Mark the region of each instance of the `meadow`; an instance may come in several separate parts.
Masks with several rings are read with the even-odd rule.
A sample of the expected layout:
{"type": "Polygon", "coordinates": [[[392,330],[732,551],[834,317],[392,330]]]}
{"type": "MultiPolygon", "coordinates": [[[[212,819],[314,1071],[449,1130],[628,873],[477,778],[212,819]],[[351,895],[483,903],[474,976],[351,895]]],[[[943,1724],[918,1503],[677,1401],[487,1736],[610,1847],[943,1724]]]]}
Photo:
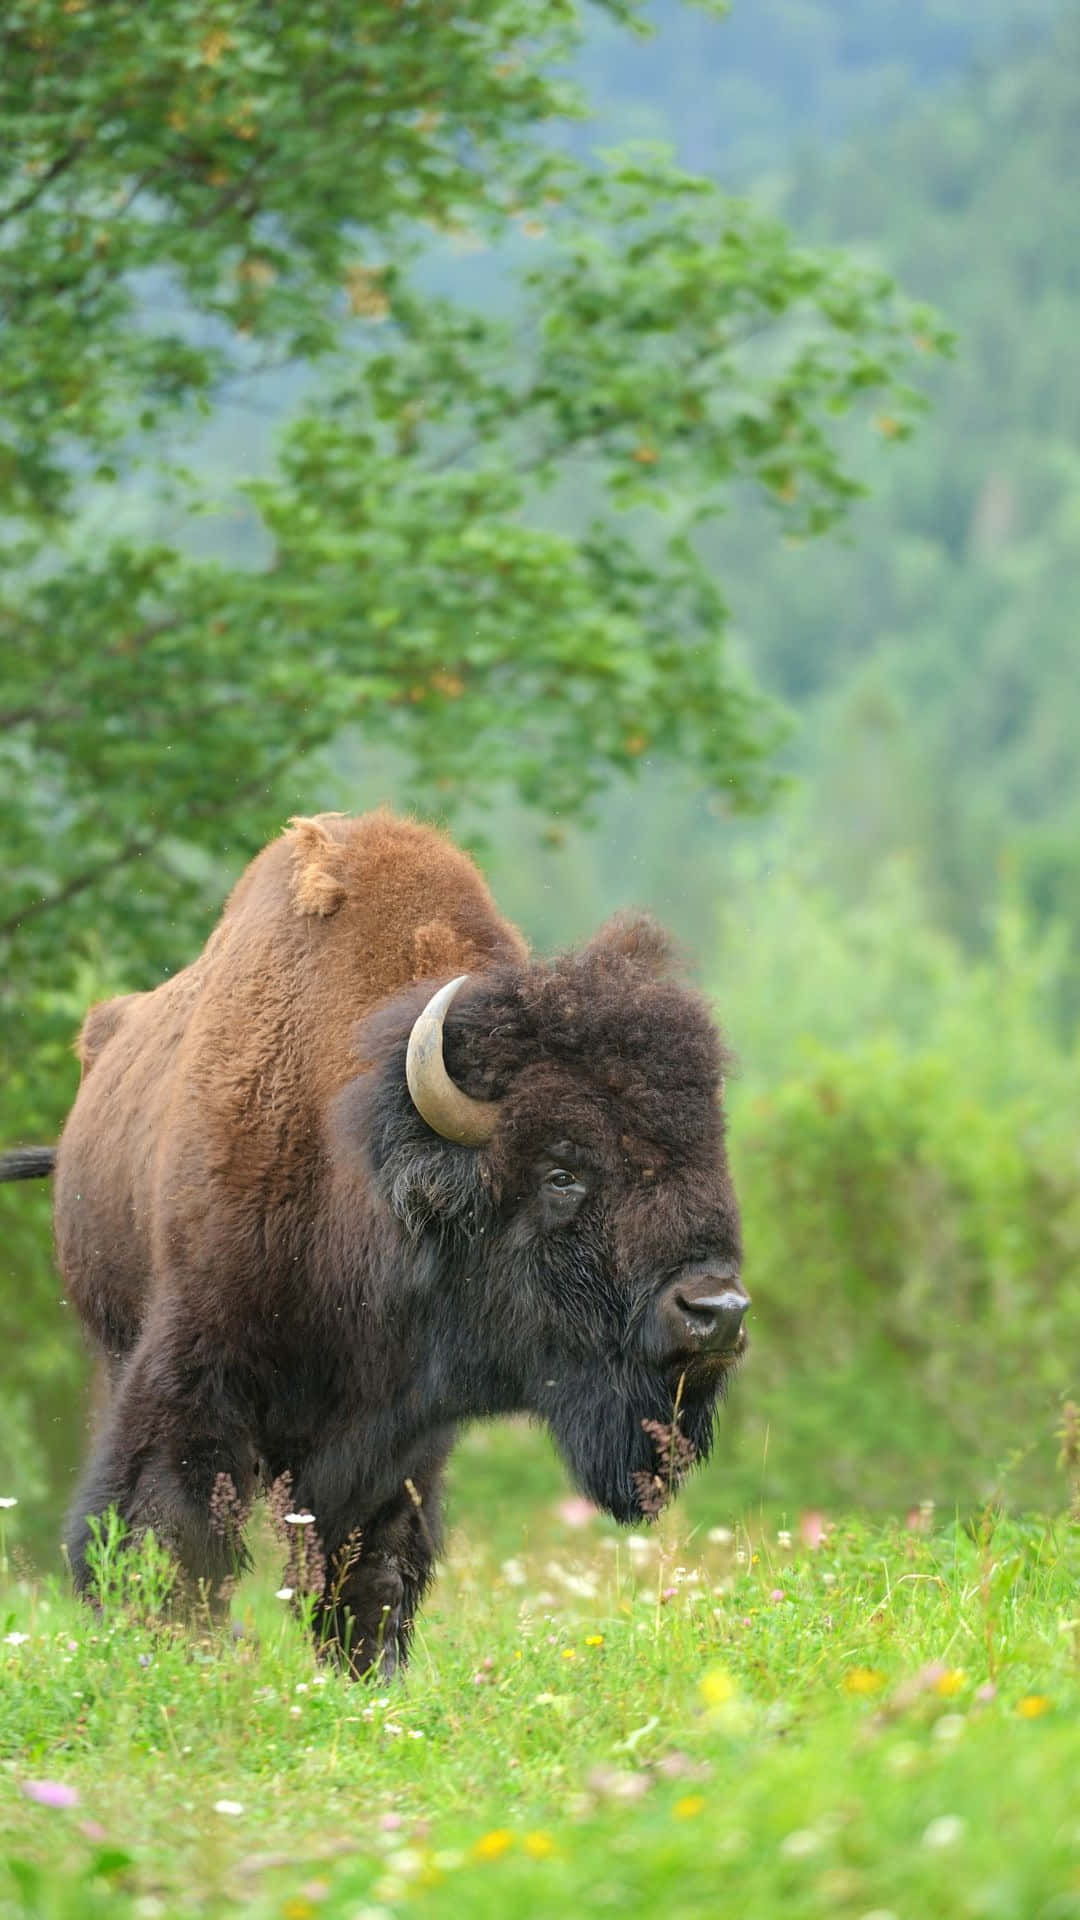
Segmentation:
{"type": "Polygon", "coordinates": [[[163,1625],[154,1617],[163,1573],[152,1555],[113,1568],[99,1617],[75,1605],[59,1582],[21,1576],[9,1506],[0,1605],[0,1915],[9,1916],[253,1916],[255,1920],[386,1920],[399,1915],[724,1914],[850,1916],[855,1920],[1064,1920],[1080,1911],[1080,1468],[1076,1433],[1064,1437],[1059,1516],[937,1515],[927,1503],[880,1525],[815,1511],[707,1526],[696,1514],[723,1495],[719,1467],[693,1513],[673,1508],[654,1529],[623,1533],[551,1482],[535,1436],[512,1428],[462,1453],[455,1529],[404,1680],[352,1684],[315,1659],[266,1552],[235,1597],[229,1627],[163,1625]],[[491,1447],[545,1489],[530,1504],[477,1511],[491,1447]]]}

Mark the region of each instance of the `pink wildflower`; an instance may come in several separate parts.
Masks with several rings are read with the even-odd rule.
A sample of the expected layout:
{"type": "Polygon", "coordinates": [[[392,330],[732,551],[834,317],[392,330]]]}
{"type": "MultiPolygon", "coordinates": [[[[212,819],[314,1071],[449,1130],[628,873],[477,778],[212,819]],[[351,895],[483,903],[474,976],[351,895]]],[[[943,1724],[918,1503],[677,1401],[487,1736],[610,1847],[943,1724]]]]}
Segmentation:
{"type": "Polygon", "coordinates": [[[581,1496],[571,1496],[561,1500],[557,1507],[558,1516],[564,1525],[576,1530],[586,1527],[596,1515],[598,1510],[590,1501],[581,1496]]]}
{"type": "Polygon", "coordinates": [[[44,1806],[55,1808],[68,1808],[78,1804],[79,1796],[76,1789],[64,1783],[46,1780],[24,1781],[22,1788],[24,1796],[44,1806]]]}
{"type": "Polygon", "coordinates": [[[812,1549],[818,1548],[824,1540],[826,1529],[825,1515],[819,1510],[809,1510],[800,1514],[798,1531],[801,1544],[812,1549]]]}

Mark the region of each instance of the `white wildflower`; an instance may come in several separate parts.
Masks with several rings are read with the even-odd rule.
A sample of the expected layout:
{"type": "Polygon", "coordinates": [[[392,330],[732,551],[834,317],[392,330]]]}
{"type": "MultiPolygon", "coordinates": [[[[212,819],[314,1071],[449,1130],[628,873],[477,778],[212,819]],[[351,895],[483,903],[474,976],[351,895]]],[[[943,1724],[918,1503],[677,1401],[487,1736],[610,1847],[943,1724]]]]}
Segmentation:
{"type": "Polygon", "coordinates": [[[294,1589],[289,1586],[284,1586],[276,1591],[275,1597],[283,1601],[291,1600],[294,1595],[294,1589]]]}
{"type": "Polygon", "coordinates": [[[821,1835],[812,1829],[800,1829],[788,1833],[780,1844],[780,1852],[788,1858],[802,1858],[807,1857],[819,1851],[822,1845],[821,1835]]]}
{"type": "Polygon", "coordinates": [[[224,1798],[217,1800],[214,1804],[214,1811],[227,1816],[237,1817],[243,1814],[244,1808],[242,1804],[233,1800],[224,1798]]]}
{"type": "Polygon", "coordinates": [[[423,1869],[425,1862],[423,1853],[414,1848],[401,1848],[387,1854],[386,1864],[389,1869],[405,1878],[413,1877],[423,1869]]]}
{"type": "Polygon", "coordinates": [[[954,1846],[963,1836],[967,1824],[961,1817],[954,1815],[944,1815],[930,1822],[922,1835],[922,1844],[933,1849],[940,1850],[954,1846]]]}
{"type": "Polygon", "coordinates": [[[593,1576],[585,1574],[576,1574],[553,1562],[545,1570],[550,1577],[554,1579],[569,1593],[578,1598],[591,1599],[597,1597],[598,1583],[593,1576]]]}
{"type": "Polygon", "coordinates": [[[0,1509],[11,1509],[18,1505],[18,1501],[17,1497],[8,1496],[0,1497],[0,1509]]]}
{"type": "Polygon", "coordinates": [[[372,1890],[380,1900],[396,1902],[406,1893],[406,1883],[395,1876],[385,1875],[374,1883],[372,1890]]]}
{"type": "Polygon", "coordinates": [[[4,1636],[4,1643],[13,1646],[19,1646],[25,1643],[29,1640],[30,1636],[24,1633],[13,1631],[4,1636]]]}

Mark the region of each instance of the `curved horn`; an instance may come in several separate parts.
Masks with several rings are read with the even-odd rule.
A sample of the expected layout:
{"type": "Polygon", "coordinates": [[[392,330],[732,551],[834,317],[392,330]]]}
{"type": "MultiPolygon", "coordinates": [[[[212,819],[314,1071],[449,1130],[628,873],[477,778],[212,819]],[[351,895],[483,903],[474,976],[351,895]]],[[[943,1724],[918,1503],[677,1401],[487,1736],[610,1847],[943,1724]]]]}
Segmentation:
{"type": "Polygon", "coordinates": [[[443,1025],[448,1006],[469,975],[459,976],[438,990],[414,1022],[409,1039],[406,1060],[406,1077],[412,1101],[425,1122],[440,1136],[462,1145],[479,1146],[492,1137],[498,1118],[498,1103],[477,1100],[465,1094],[450,1078],[443,1059],[443,1025]]]}

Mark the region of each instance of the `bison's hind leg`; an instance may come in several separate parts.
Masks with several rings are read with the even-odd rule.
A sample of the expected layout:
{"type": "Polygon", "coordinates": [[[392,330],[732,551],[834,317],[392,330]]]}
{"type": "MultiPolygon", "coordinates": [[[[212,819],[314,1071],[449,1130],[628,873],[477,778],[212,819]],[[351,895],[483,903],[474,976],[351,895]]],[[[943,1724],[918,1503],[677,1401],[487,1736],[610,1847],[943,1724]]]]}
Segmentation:
{"type": "Polygon", "coordinates": [[[133,1544],[150,1531],[177,1562],[180,1578],[175,1597],[187,1606],[204,1603],[219,1613],[232,1583],[249,1562],[243,1532],[255,1489],[256,1458],[243,1418],[224,1389],[218,1367],[179,1377],[152,1342],[144,1341],[116,1383],[66,1527],[65,1544],[76,1592],[95,1598],[100,1572],[100,1541],[111,1509],[122,1524],[126,1541],[133,1544]]]}

